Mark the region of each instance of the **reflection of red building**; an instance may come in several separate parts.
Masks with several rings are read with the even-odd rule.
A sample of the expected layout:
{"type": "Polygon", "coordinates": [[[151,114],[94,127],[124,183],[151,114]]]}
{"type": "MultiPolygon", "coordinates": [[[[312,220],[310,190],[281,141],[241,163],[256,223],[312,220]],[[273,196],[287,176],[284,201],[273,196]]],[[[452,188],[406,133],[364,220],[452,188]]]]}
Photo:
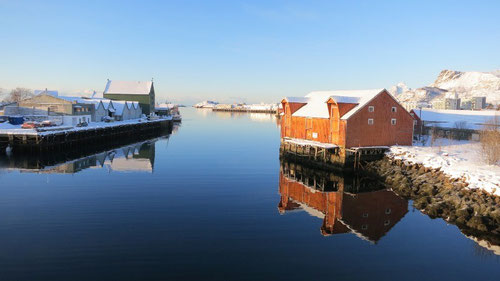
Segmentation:
{"type": "Polygon", "coordinates": [[[375,242],[385,235],[407,212],[407,201],[388,190],[381,190],[355,194],[344,192],[343,187],[343,183],[339,183],[339,190],[335,192],[322,192],[306,186],[302,183],[288,178],[281,171],[280,178],[279,191],[281,195],[281,199],[278,208],[281,214],[287,211],[301,208],[313,215],[323,218],[323,224],[321,227],[321,234],[328,235],[344,233],[353,233],[364,239],[375,242]]]}

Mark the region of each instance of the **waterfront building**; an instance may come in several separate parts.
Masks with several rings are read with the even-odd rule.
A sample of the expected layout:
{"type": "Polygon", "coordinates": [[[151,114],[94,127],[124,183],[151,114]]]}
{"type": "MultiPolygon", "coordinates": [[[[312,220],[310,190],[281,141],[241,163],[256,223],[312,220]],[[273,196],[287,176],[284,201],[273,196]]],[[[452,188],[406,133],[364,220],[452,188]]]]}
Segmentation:
{"type": "Polygon", "coordinates": [[[153,81],[117,81],[108,79],[105,89],[103,93],[103,97],[114,101],[117,100],[121,101],[138,102],[141,108],[143,113],[147,115],[154,112],[155,108],[155,93],[154,88],[153,81]]]}
{"type": "Polygon", "coordinates": [[[114,100],[116,101],[111,101],[113,102],[113,106],[115,110],[113,116],[117,121],[121,121],[140,118],[143,112],[139,103],[139,102],[124,101],[120,100],[114,100]]]}
{"type": "Polygon", "coordinates": [[[93,109],[93,105],[84,99],[78,97],[56,96],[43,92],[35,96],[18,102],[19,108],[19,114],[22,115],[90,115],[93,109]]]}
{"type": "Polygon", "coordinates": [[[284,112],[282,116],[281,137],[287,139],[311,141],[342,148],[352,148],[397,145],[412,145],[413,131],[413,117],[396,100],[386,89],[377,89],[375,90],[326,91],[312,92],[304,97],[289,97],[282,100],[284,112]]]}

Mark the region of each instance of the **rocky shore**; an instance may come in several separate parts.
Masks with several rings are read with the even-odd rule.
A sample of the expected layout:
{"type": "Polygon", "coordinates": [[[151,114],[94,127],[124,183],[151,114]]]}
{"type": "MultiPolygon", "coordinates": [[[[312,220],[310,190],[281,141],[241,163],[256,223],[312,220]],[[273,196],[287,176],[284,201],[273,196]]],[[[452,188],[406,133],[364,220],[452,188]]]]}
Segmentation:
{"type": "Polygon", "coordinates": [[[479,189],[469,189],[467,183],[461,180],[451,178],[438,169],[427,168],[420,164],[409,163],[405,161],[392,159],[387,156],[381,160],[366,163],[365,170],[379,175],[386,184],[402,197],[412,200],[415,207],[433,218],[440,217],[451,223],[455,224],[465,233],[480,237],[487,236],[487,240],[500,245],[500,197],[488,193],[479,189]]]}

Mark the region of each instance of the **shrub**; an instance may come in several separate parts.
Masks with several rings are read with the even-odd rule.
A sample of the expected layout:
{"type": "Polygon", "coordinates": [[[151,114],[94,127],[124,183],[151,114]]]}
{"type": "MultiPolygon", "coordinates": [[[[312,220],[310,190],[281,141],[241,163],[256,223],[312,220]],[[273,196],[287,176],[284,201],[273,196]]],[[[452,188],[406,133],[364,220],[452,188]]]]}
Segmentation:
{"type": "Polygon", "coordinates": [[[498,165],[500,161],[500,120],[497,115],[495,118],[487,122],[483,127],[480,133],[480,139],[482,154],[486,162],[491,165],[498,165]]]}

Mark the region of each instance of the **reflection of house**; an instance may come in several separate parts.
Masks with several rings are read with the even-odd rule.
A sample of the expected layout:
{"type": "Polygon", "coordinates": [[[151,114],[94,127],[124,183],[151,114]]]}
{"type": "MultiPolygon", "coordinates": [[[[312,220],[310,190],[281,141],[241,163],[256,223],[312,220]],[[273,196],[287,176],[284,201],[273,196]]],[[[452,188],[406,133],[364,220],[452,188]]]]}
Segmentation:
{"type": "Polygon", "coordinates": [[[20,159],[15,157],[0,159],[0,167],[5,168],[21,169],[22,171],[29,172],[43,173],[70,174],[76,173],[83,170],[91,168],[105,168],[110,171],[148,172],[153,172],[155,159],[155,142],[147,141],[122,147],[92,155],[79,158],[61,163],[57,162],[54,164],[52,156],[60,156],[66,159],[66,155],[45,155],[43,158],[29,159],[24,158],[20,159]]]}
{"type": "MultiPolygon", "coordinates": [[[[307,182],[312,180],[310,178],[302,182],[291,178],[286,175],[287,171],[281,171],[280,176],[279,191],[281,195],[281,199],[278,208],[282,214],[289,210],[302,209],[312,215],[324,219],[321,228],[322,235],[332,235],[346,233],[353,233],[363,239],[375,242],[385,235],[407,212],[407,201],[389,190],[384,189],[375,191],[359,193],[350,193],[343,190],[344,182],[337,183],[338,191],[324,192],[307,186],[307,182]]],[[[315,183],[319,179],[314,179],[315,183]]]]}
{"type": "Polygon", "coordinates": [[[152,81],[113,81],[108,79],[103,95],[104,98],[110,99],[114,101],[116,100],[134,102],[138,102],[142,110],[142,113],[147,114],[147,115],[154,112],[155,98],[155,93],[153,83],[152,81]]]}
{"type": "Polygon", "coordinates": [[[282,120],[281,137],[313,141],[331,144],[346,148],[371,146],[412,145],[413,119],[405,109],[384,89],[375,89],[377,90],[329,91],[313,92],[304,97],[295,98],[291,97],[282,100],[284,112],[282,120]]]}
{"type": "Polygon", "coordinates": [[[113,154],[108,156],[103,165],[106,166],[111,170],[116,171],[136,171],[151,172],[153,171],[155,155],[155,148],[154,143],[143,143],[138,145],[132,146],[127,146],[120,149],[113,150],[113,154]]]}

